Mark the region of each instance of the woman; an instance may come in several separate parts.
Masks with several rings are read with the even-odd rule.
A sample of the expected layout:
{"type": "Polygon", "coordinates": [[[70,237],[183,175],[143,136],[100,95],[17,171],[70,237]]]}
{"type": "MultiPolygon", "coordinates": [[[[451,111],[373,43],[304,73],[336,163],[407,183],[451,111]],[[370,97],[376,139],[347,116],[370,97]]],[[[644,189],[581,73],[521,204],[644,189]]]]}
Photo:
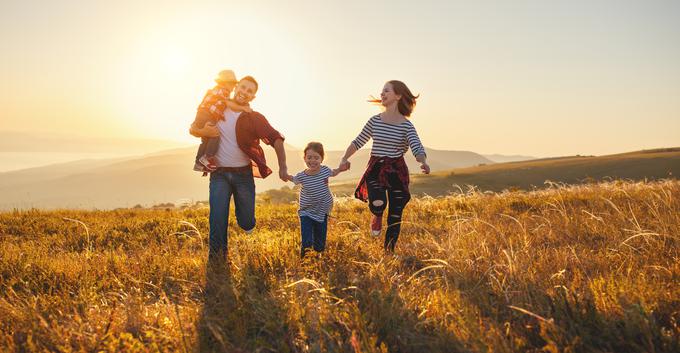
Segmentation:
{"type": "Polygon", "coordinates": [[[417,161],[421,163],[422,173],[429,174],[430,168],[426,161],[426,154],[413,124],[407,119],[411,114],[416,103],[418,96],[414,96],[406,85],[400,81],[393,80],[386,83],[382,91],[380,103],[384,106],[385,111],[370,118],[356,139],[350,143],[340,163],[340,169],[349,167],[348,159],[372,137],[373,141],[370,159],[366,170],[355,191],[355,197],[365,202],[369,201],[369,208],[373,215],[371,223],[371,232],[375,237],[380,234],[382,227],[382,215],[387,207],[387,229],[385,233],[384,249],[393,252],[400,232],[401,219],[404,207],[410,199],[408,169],[403,156],[410,146],[417,161]]]}

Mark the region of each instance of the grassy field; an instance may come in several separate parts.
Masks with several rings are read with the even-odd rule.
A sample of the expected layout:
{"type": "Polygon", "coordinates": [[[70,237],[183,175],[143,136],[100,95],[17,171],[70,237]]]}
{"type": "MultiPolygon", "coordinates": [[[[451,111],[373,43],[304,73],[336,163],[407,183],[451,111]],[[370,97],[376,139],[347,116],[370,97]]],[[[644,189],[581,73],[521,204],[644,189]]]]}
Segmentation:
{"type": "Polygon", "coordinates": [[[414,199],[407,208],[396,255],[383,253],[381,240],[367,235],[368,207],[355,200],[339,200],[331,220],[327,253],[300,261],[298,223],[294,205],[258,204],[258,229],[252,236],[231,228],[229,266],[210,269],[206,265],[207,210],[32,211],[0,213],[0,351],[155,351],[306,352],[676,352],[680,351],[680,181],[668,180],[648,183],[618,182],[572,186],[555,185],[540,191],[493,193],[472,192],[444,197],[414,199]]]}

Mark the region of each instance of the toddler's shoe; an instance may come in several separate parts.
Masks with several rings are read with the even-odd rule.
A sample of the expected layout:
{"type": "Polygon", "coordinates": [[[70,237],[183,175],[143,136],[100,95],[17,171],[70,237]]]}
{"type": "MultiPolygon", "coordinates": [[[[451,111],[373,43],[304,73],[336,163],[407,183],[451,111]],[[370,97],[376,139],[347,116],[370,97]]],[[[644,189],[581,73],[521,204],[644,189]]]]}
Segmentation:
{"type": "Polygon", "coordinates": [[[209,172],[213,172],[218,169],[217,168],[214,157],[208,157],[204,155],[199,159],[199,163],[203,166],[204,166],[205,171],[209,172]]]}
{"type": "Polygon", "coordinates": [[[205,171],[205,167],[201,163],[197,162],[195,162],[195,164],[193,168],[194,171],[203,172],[205,171]]]}

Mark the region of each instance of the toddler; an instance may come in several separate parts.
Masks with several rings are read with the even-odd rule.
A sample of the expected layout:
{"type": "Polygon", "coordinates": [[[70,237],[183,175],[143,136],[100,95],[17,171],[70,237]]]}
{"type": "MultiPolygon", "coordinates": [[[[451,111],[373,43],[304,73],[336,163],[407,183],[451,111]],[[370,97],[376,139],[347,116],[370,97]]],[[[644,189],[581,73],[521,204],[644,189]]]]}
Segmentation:
{"type": "MultiPolygon", "coordinates": [[[[229,99],[232,90],[238,82],[232,70],[224,70],[220,72],[215,80],[217,84],[214,88],[208,90],[197,110],[193,126],[197,128],[203,128],[206,123],[216,124],[218,120],[223,119],[223,115],[226,108],[230,108],[233,110],[252,111],[249,106],[241,106],[237,104],[229,99]]],[[[203,138],[197,152],[193,169],[204,173],[215,171],[217,168],[214,157],[218,149],[219,141],[219,136],[215,137],[203,138]]]]}

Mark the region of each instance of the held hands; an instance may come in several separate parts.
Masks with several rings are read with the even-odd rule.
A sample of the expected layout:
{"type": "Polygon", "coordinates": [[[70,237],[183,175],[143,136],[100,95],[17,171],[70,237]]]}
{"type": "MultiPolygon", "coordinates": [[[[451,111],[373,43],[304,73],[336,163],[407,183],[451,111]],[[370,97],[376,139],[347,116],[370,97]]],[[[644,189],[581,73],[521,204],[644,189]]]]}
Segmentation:
{"type": "Polygon", "coordinates": [[[338,168],[338,169],[340,172],[345,171],[350,169],[351,163],[345,159],[341,160],[340,164],[338,168]]]}

